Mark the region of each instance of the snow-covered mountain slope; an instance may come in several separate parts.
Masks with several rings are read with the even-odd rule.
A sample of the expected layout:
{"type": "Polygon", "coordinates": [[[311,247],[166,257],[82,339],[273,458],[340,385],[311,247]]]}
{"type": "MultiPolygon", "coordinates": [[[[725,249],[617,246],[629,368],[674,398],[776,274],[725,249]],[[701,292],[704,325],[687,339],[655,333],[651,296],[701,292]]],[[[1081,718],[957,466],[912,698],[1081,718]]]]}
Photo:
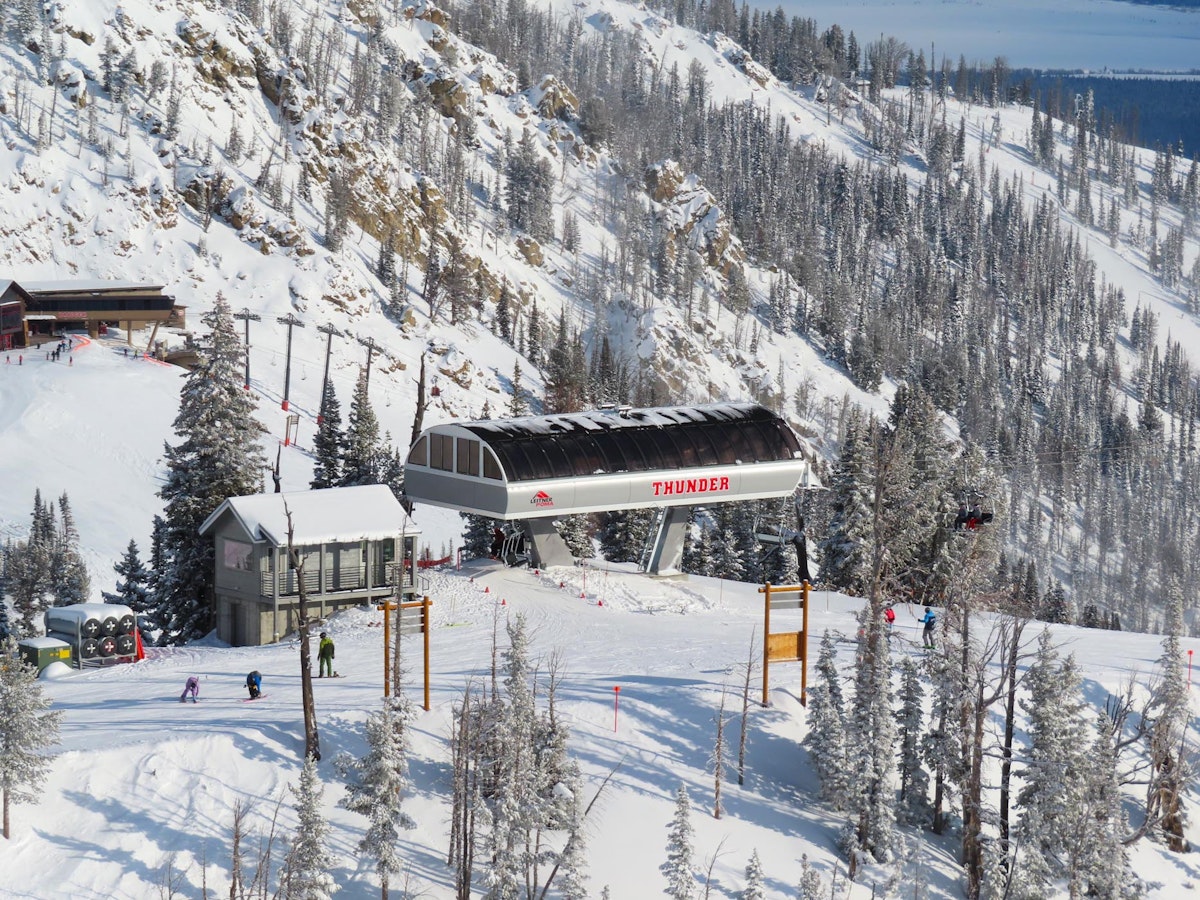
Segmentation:
{"type": "MultiPolygon", "coordinates": [[[[438,393],[424,423],[507,411],[518,363],[522,389],[541,395],[543,370],[523,336],[536,312],[544,340],[564,320],[590,354],[605,340],[639,381],[638,402],[691,402],[753,398],[778,406],[821,451],[831,456],[844,400],[883,412],[892,386],[885,380],[879,395],[863,392],[815,345],[795,332],[776,334],[754,315],[736,315],[724,305],[732,265],[742,264],[753,310],[765,303],[774,274],[746,255],[717,201],[694,175],[665,160],[643,173],[626,173],[605,150],[582,141],[570,85],[540,75],[518,91],[518,74],[458,37],[442,11],[432,3],[328,3],[309,0],[247,9],[256,21],[215,2],[103,1],[52,5],[46,29],[15,22],[0,50],[0,83],[7,112],[0,120],[0,164],[10,175],[0,201],[0,252],[13,279],[117,278],[162,284],[184,304],[193,330],[218,292],[261,318],[250,330],[252,382],[273,439],[284,435],[285,314],[306,322],[293,332],[290,406],[300,414],[299,448],[310,447],[327,343],[317,325],[335,325],[329,373],[343,399],[371,351],[373,402],[397,445],[408,441],[415,408],[414,381],[423,355],[438,393]],[[677,305],[657,302],[648,288],[598,282],[597,262],[631,250],[613,231],[624,198],[654,213],[700,255],[696,315],[689,319],[677,305]],[[526,133],[535,159],[553,167],[554,239],[536,241],[504,221],[503,168],[526,133]],[[458,299],[427,302],[424,289],[431,245],[463,278],[458,299]],[[386,40],[392,64],[380,73],[356,63],[373,37],[386,40]],[[378,277],[381,240],[393,245],[400,285],[391,291],[378,277]],[[523,335],[505,340],[498,307],[506,286],[511,294],[510,329],[523,335]],[[573,215],[579,237],[570,251],[562,240],[564,211],[573,215]],[[365,93],[392,112],[366,111],[365,93]]],[[[578,19],[582,33],[634,35],[650,70],[701,66],[714,102],[753,103],[785,120],[792,139],[856,160],[875,159],[864,134],[879,111],[848,89],[832,110],[826,86],[782,84],[727,36],[692,32],[643,7],[618,0],[552,0],[557,13],[578,19]]],[[[39,460],[51,458],[28,427],[6,429],[3,465],[25,487],[0,495],[0,535],[23,535],[35,487],[50,497],[67,490],[81,515],[81,538],[98,589],[130,536],[145,544],[156,501],[155,448],[168,438],[174,400],[164,386],[161,407],[139,410],[111,439],[127,433],[137,449],[106,451],[116,459],[135,457],[145,476],[124,500],[146,511],[144,530],[124,535],[91,524],[105,498],[39,460]]],[[[1006,180],[1022,183],[1030,206],[1053,191],[1052,178],[1032,163],[1026,150],[1027,108],[987,109],[948,98],[944,116],[966,123],[967,156],[986,158],[1006,180]]],[[[1082,229],[1100,277],[1155,312],[1173,339],[1200,349],[1200,331],[1178,293],[1165,291],[1149,274],[1144,253],[1123,241],[1116,249],[1082,229]]],[[[98,408],[54,402],[53,419],[122,409],[119,385],[98,408]]],[[[305,453],[288,448],[283,469],[286,484],[302,487],[308,476],[305,453]]],[[[917,185],[928,164],[914,149],[897,162],[917,185]]],[[[1148,184],[1151,156],[1139,153],[1141,181],[1148,184]]],[[[1177,212],[1164,208],[1159,225],[1177,224],[1177,212]]],[[[54,431],[47,442],[85,439],[54,431]]]]}
{"type": "MultiPolygon", "coordinates": [[[[391,879],[392,896],[455,897],[447,855],[450,808],[449,736],[454,707],[470,678],[483,679],[489,669],[494,616],[526,615],[540,672],[553,652],[562,655],[559,713],[571,731],[571,749],[582,770],[586,802],[596,801],[587,818],[585,859],[590,896],[646,900],[663,895],[668,830],[680,784],[691,794],[697,891],[708,878],[713,897],[740,897],[751,852],[758,851],[770,899],[794,897],[804,856],[822,877],[826,897],[837,869],[835,897],[851,900],[890,890],[894,896],[961,897],[956,841],[902,828],[904,845],[893,865],[864,867],[851,883],[836,847],[841,818],[816,801],[816,784],[807,754],[798,746],[806,727],[796,663],[775,663],[770,672],[770,707],[760,708],[761,675],[751,682],[745,785],[738,787],[732,768],[723,791],[724,816],[714,819],[710,756],[723,693],[729,740],[736,741],[746,656],[761,638],[762,606],[753,586],[693,577],[688,583],[656,582],[616,569],[509,570],[484,561],[432,576],[427,588],[433,600],[431,711],[418,710],[411,730],[410,783],[404,807],[418,825],[401,836],[402,872],[391,879]]],[[[246,811],[247,865],[258,856],[259,836],[291,837],[297,819],[288,785],[297,786],[304,743],[296,642],[260,648],[196,646],[154,650],[145,662],[42,682],[64,716],[61,751],[39,803],[12,808],[13,840],[0,842],[0,896],[46,900],[159,897],[173,877],[176,896],[225,895],[230,877],[230,841],[235,803],[246,811]],[[266,699],[246,704],[243,680],[255,668],[263,674],[266,699]],[[201,678],[198,704],[177,702],[189,674],[201,678]]],[[[370,861],[355,852],[366,820],[337,806],[345,790],[330,761],[339,752],[364,753],[363,721],[379,702],[382,634],[378,612],[358,610],[336,616],[326,627],[336,642],[339,679],[314,682],[323,759],[319,768],[339,898],[377,898],[380,886],[370,861]]],[[[1100,702],[1134,671],[1150,679],[1162,649],[1154,636],[1054,626],[1054,639],[1076,655],[1090,702],[1100,702]]],[[[1148,885],[1147,900],[1178,900],[1200,878],[1189,854],[1169,854],[1145,839],[1133,848],[1133,868],[1148,885]]],[[[860,600],[819,592],[814,595],[811,628],[853,635],[860,600]]],[[[899,607],[893,655],[920,655],[916,611],[899,607]]],[[[423,687],[418,638],[406,638],[408,694],[419,707],[423,687]]],[[[776,612],[772,630],[799,628],[798,612],[776,612]]],[[[839,663],[848,669],[855,646],[839,643],[839,663]]],[[[477,897],[488,867],[477,854],[477,897]]]]}

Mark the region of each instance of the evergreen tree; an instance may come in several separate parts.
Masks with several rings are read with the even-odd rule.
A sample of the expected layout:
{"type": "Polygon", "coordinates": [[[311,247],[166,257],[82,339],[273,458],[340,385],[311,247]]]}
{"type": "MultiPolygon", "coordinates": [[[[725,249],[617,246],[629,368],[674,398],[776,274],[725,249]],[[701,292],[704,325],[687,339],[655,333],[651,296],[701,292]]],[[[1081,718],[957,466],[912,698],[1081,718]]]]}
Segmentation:
{"type": "Polygon", "coordinates": [[[474,514],[460,512],[460,516],[464,520],[463,541],[463,554],[465,559],[484,559],[489,558],[493,536],[493,527],[492,520],[486,517],[474,514]]]}
{"type": "Polygon", "coordinates": [[[867,583],[872,550],[870,532],[871,507],[873,502],[871,491],[872,471],[871,467],[870,434],[874,429],[856,412],[848,427],[831,485],[832,512],[826,536],[820,544],[822,580],[855,594],[863,595],[867,583]]]}
{"type": "Polygon", "coordinates": [[[836,662],[836,646],[832,635],[827,629],[822,639],[816,666],[816,680],[809,692],[808,720],[809,731],[804,741],[820,784],[821,797],[839,811],[847,807],[850,775],[846,747],[846,718],[845,703],[836,662]]]}
{"type": "Polygon", "coordinates": [[[690,819],[691,807],[686,787],[681,783],[676,795],[676,808],[669,830],[667,848],[667,861],[659,867],[667,880],[666,894],[674,900],[692,900],[695,895],[694,850],[694,834],[690,819]]]}
{"type": "Polygon", "coordinates": [[[330,827],[322,811],[323,787],[320,781],[315,758],[307,756],[301,772],[299,786],[291,788],[296,800],[297,823],[286,865],[286,880],[281,893],[290,900],[329,900],[337,893],[337,885],[331,873],[335,861],[329,847],[330,827]]]}
{"type": "Polygon", "coordinates": [[[86,602],[90,597],[90,581],[85,564],[79,551],[79,536],[70,507],[68,495],[64,492],[59,499],[60,525],[55,534],[51,560],[50,583],[54,598],[54,605],[60,606],[86,602]]]}
{"type": "Polygon", "coordinates": [[[907,822],[922,823],[928,821],[928,797],[929,777],[923,766],[921,748],[923,732],[924,692],[922,674],[915,659],[910,656],[903,656],[900,664],[901,684],[901,705],[897,713],[899,753],[900,808],[907,822]]]}
{"type": "Polygon", "coordinates": [[[375,870],[381,879],[383,895],[386,900],[390,876],[400,871],[402,862],[399,852],[400,829],[412,829],[417,825],[402,807],[408,787],[407,764],[408,730],[411,713],[406,701],[401,697],[395,699],[385,699],[381,708],[368,716],[366,727],[367,751],[363,757],[356,759],[346,753],[338,757],[336,764],[340,772],[349,779],[341,806],[366,817],[369,823],[357,847],[362,854],[375,861],[375,870]]]}
{"type": "Polygon", "coordinates": [[[825,894],[822,882],[819,873],[811,866],[806,855],[802,855],[802,870],[797,893],[796,900],[822,900],[825,894]]]}
{"type": "Polygon", "coordinates": [[[741,900],[766,900],[765,878],[756,848],[752,853],[745,870],[746,886],[741,893],[741,900]]]}
{"type": "Polygon", "coordinates": [[[47,748],[57,743],[62,712],[48,711],[52,701],[44,694],[35,669],[15,658],[15,647],[8,641],[0,651],[6,658],[0,668],[0,794],[2,798],[2,829],[5,840],[11,838],[10,807],[14,804],[36,802],[39,798],[39,790],[49,771],[51,758],[46,752],[47,748]]]}
{"type": "Polygon", "coordinates": [[[359,375],[357,382],[346,429],[340,486],[347,486],[375,484],[380,483],[381,464],[384,451],[381,441],[379,423],[368,396],[367,372],[363,370],[359,375]]]}
{"type": "Polygon", "coordinates": [[[1032,896],[1048,890],[1059,875],[1070,853],[1070,838],[1080,816],[1090,765],[1086,755],[1088,747],[1078,672],[1072,658],[1060,661],[1047,629],[1040,637],[1036,657],[1027,674],[1028,698],[1020,702],[1027,716],[1030,745],[1027,755],[1028,764],[1022,773],[1024,785],[1018,796],[1019,817],[1016,832],[1021,852],[1013,868],[1018,875],[1020,896],[1032,896]]]}
{"type": "Polygon", "coordinates": [[[244,390],[242,369],[243,353],[227,300],[219,293],[212,311],[201,319],[210,328],[205,359],[186,376],[181,392],[179,412],[173,426],[180,443],[165,446],[166,480],[158,495],[165,501],[163,546],[166,550],[158,591],[163,633],[160,639],[168,643],[185,642],[209,632],[213,624],[212,586],[214,575],[215,553],[211,537],[199,535],[199,526],[226,498],[258,494],[262,488],[262,472],[267,466],[258,440],[265,431],[255,418],[254,393],[244,390]]]}
{"type": "Polygon", "coordinates": [[[332,381],[324,386],[320,411],[321,423],[318,427],[313,443],[314,455],[313,477],[309,487],[316,489],[338,486],[342,483],[343,458],[346,448],[346,438],[342,431],[340,407],[332,381]]]}
{"type": "Polygon", "coordinates": [[[140,559],[136,542],[132,538],[123,556],[114,566],[114,570],[120,577],[116,585],[116,593],[102,592],[105,603],[122,604],[129,607],[136,615],[150,612],[152,605],[148,586],[151,576],[140,559]]]}
{"type": "Polygon", "coordinates": [[[578,559],[591,559],[595,555],[589,531],[589,517],[585,515],[571,515],[555,521],[556,527],[572,556],[578,559]]]}

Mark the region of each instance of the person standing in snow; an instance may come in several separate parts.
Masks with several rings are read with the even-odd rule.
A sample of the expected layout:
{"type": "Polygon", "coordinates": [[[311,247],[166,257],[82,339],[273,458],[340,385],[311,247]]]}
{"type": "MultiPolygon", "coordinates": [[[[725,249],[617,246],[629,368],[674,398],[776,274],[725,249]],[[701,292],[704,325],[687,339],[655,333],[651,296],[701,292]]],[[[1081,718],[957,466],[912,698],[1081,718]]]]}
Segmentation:
{"type": "Polygon", "coordinates": [[[261,694],[261,685],[262,677],[260,671],[254,670],[249,673],[246,678],[246,685],[248,689],[250,699],[257,699],[261,694]]]}
{"type": "Polygon", "coordinates": [[[924,624],[923,637],[923,643],[926,648],[934,648],[934,631],[936,623],[936,615],[930,607],[926,606],[924,610],[924,616],[920,621],[924,624]]]}
{"type": "Polygon", "coordinates": [[[199,679],[195,676],[189,676],[185,683],[185,688],[178,701],[182,703],[190,696],[193,703],[197,702],[199,685],[199,679]]]}
{"type": "Polygon", "coordinates": [[[327,673],[331,678],[333,675],[333,661],[335,653],[335,649],[333,640],[327,636],[326,632],[321,632],[318,654],[319,668],[319,673],[318,677],[324,677],[327,673]]]}
{"type": "Polygon", "coordinates": [[[893,606],[890,604],[884,608],[884,617],[888,627],[889,640],[892,633],[896,616],[893,606]]]}

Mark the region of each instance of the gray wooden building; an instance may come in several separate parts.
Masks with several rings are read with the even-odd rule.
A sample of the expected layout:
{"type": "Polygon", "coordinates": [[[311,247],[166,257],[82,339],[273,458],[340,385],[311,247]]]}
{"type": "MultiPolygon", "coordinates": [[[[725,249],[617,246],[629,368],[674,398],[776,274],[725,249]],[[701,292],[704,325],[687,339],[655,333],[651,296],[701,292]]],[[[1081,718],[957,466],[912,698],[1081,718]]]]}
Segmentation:
{"type": "Polygon", "coordinates": [[[218,638],[235,646],[260,645],[277,641],[298,628],[298,600],[302,574],[310,618],[322,618],[343,609],[382,601],[399,593],[404,601],[415,597],[416,543],[419,531],[387,486],[383,484],[235,497],[225,500],[200,527],[201,534],[212,536],[215,546],[215,608],[218,638]],[[292,542],[303,562],[295,569],[288,559],[288,512],[291,516],[292,542]]]}

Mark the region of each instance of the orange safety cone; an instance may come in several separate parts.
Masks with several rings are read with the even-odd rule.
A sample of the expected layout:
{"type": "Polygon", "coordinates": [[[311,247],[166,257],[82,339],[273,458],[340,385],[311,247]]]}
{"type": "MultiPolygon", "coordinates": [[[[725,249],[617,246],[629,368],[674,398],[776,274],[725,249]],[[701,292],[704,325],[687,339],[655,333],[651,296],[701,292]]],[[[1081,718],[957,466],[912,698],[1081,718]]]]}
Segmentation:
{"type": "Polygon", "coordinates": [[[540,576],[540,570],[536,568],[535,567],[533,574],[536,576],[540,576]]]}
{"type": "Polygon", "coordinates": [[[585,591],[581,591],[579,595],[581,599],[582,598],[586,598],[586,593],[585,591]]]}
{"type": "Polygon", "coordinates": [[[145,660],[145,653],[140,631],[140,629],[135,624],[135,630],[136,660],[145,660]]]}
{"type": "Polygon", "coordinates": [[[506,606],[507,604],[506,599],[502,597],[500,605],[502,606],[506,606]]]}
{"type": "Polygon", "coordinates": [[[560,589],[564,589],[565,587],[565,581],[560,581],[560,586],[559,584],[560,589]]]}
{"type": "Polygon", "coordinates": [[[485,586],[484,591],[484,593],[490,593],[490,586],[485,586]]]}

